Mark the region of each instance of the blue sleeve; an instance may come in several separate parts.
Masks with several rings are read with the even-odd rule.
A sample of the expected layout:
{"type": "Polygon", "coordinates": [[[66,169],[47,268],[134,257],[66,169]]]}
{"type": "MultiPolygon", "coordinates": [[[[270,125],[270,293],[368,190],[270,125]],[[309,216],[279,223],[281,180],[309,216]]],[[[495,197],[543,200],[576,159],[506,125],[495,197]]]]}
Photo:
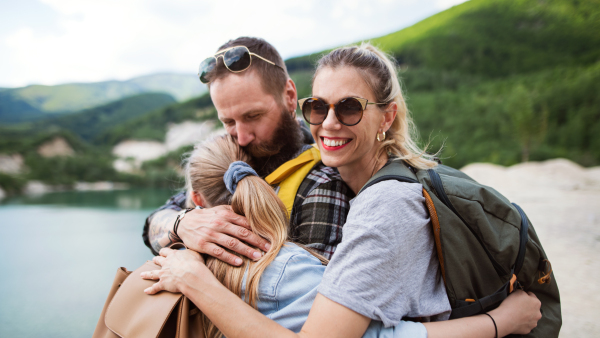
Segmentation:
{"type": "Polygon", "coordinates": [[[381,321],[372,320],[367,330],[363,336],[363,338],[427,338],[427,332],[424,325],[416,322],[402,321],[395,326],[387,328],[386,329],[381,321]]]}
{"type": "Polygon", "coordinates": [[[261,290],[261,295],[266,298],[272,298],[275,302],[267,302],[275,305],[270,311],[263,312],[263,309],[258,309],[263,313],[284,327],[296,332],[300,331],[307,318],[313,303],[317,294],[317,288],[321,281],[325,268],[320,261],[309,253],[302,249],[298,248],[301,252],[291,255],[284,263],[282,271],[279,277],[274,282],[274,286],[266,285],[261,290]]]}

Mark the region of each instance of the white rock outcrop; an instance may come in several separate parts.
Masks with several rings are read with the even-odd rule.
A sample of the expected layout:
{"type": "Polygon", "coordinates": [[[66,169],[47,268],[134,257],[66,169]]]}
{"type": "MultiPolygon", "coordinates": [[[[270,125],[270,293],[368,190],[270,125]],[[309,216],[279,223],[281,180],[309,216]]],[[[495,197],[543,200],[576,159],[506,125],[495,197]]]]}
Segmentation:
{"type": "Polygon", "coordinates": [[[171,151],[175,150],[183,146],[192,145],[202,141],[208,138],[215,133],[215,122],[213,121],[197,122],[189,121],[185,121],[178,124],[171,124],[168,129],[165,139],[165,144],[168,150],[171,151]]]}
{"type": "Polygon", "coordinates": [[[51,186],[39,181],[29,181],[26,185],[23,190],[24,193],[28,195],[40,195],[44,194],[58,190],[51,186]]]}
{"type": "Polygon", "coordinates": [[[0,154],[0,172],[8,174],[13,174],[11,175],[20,174],[24,169],[24,159],[20,154],[16,153],[17,154],[0,154]]]}
{"type": "Polygon", "coordinates": [[[166,146],[162,143],[155,141],[126,140],[118,144],[114,147],[112,153],[119,158],[113,163],[115,170],[122,172],[134,172],[140,168],[142,163],[146,161],[158,158],[165,155],[168,152],[166,146]]]}
{"type": "Polygon", "coordinates": [[[63,156],[74,156],[75,152],[69,144],[63,137],[57,136],[51,140],[44,143],[38,147],[37,151],[39,155],[46,158],[50,157],[63,156]]]}
{"type": "Polygon", "coordinates": [[[130,188],[127,184],[121,183],[117,183],[105,181],[100,181],[98,182],[77,182],[74,187],[74,190],[79,191],[105,191],[122,190],[130,188]]]}
{"type": "Polygon", "coordinates": [[[216,122],[212,121],[197,122],[191,121],[185,121],[181,123],[169,125],[165,139],[165,143],[154,141],[128,140],[121,142],[114,147],[112,153],[119,158],[112,164],[116,171],[134,173],[140,169],[143,162],[159,158],[164,155],[181,147],[195,144],[215,135],[226,133],[223,129],[215,130],[216,122]]]}

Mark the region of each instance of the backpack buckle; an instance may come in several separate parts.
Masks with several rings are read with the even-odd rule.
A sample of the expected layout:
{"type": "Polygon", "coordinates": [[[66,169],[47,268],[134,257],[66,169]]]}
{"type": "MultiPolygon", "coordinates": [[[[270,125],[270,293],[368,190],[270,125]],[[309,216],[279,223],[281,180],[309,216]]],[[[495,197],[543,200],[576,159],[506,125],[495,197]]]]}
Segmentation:
{"type": "Polygon", "coordinates": [[[550,261],[546,259],[545,259],[540,262],[540,267],[538,273],[538,281],[537,279],[538,284],[545,284],[550,283],[551,279],[552,267],[550,261]]]}
{"type": "Polygon", "coordinates": [[[513,274],[510,280],[509,293],[509,294],[513,292],[514,291],[515,283],[519,284],[517,286],[521,285],[517,282],[517,278],[516,274],[513,274]]]}

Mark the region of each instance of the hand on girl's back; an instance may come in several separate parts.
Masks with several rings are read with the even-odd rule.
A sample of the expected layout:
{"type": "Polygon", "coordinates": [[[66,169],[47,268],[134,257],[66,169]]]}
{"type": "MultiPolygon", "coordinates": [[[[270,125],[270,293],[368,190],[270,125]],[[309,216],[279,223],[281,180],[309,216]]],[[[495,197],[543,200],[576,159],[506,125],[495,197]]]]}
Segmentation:
{"type": "Polygon", "coordinates": [[[164,248],[160,252],[160,256],[155,256],[152,261],[162,268],[159,270],[147,271],[140,274],[143,279],[158,280],[158,282],[143,291],[148,294],[155,294],[160,291],[178,292],[182,292],[182,287],[186,282],[190,282],[190,278],[184,279],[184,276],[197,273],[204,265],[204,261],[199,253],[191,250],[175,250],[164,248]]]}

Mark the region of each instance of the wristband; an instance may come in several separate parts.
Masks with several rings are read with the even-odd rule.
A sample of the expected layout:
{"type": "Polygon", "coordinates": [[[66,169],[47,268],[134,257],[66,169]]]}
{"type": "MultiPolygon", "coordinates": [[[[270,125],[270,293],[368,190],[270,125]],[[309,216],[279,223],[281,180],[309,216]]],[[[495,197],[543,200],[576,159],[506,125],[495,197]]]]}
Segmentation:
{"type": "Polygon", "coordinates": [[[496,323],[492,316],[488,313],[485,313],[485,315],[487,315],[492,321],[494,325],[495,331],[495,338],[498,338],[498,331],[496,323]]]}
{"type": "Polygon", "coordinates": [[[176,236],[180,239],[180,237],[177,233],[178,228],[181,220],[184,218],[185,214],[195,209],[191,208],[188,208],[183,210],[178,214],[176,219],[174,225],[173,231],[176,236]]]}

